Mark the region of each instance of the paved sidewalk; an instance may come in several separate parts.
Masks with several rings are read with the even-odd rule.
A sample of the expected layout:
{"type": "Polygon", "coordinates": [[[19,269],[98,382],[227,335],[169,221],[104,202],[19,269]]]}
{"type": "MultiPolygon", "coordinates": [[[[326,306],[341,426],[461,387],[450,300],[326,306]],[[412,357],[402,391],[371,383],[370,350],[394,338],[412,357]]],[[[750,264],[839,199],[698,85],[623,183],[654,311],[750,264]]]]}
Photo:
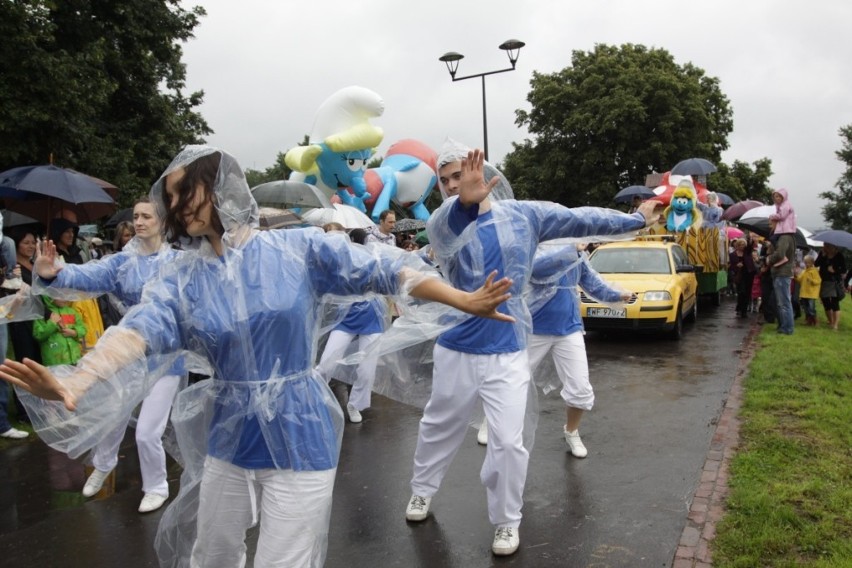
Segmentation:
{"type": "Polygon", "coordinates": [[[739,366],[713,436],[698,488],[693,498],[685,526],[671,568],[711,568],[713,564],[710,544],[715,536],[716,526],[723,516],[728,492],[729,465],[738,448],[740,421],[738,415],[742,402],[743,382],[755,350],[755,340],[761,329],[760,325],[755,323],[745,341],[744,346],[740,353],[739,366]]]}

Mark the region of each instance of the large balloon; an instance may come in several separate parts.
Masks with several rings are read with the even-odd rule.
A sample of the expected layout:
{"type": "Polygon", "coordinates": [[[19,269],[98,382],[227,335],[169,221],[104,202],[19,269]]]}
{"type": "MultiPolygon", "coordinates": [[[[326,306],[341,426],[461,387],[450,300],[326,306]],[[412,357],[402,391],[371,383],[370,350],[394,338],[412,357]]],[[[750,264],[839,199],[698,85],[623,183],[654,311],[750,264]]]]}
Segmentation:
{"type": "Polygon", "coordinates": [[[376,93],[363,87],[351,86],[336,92],[321,104],[316,114],[308,145],[293,148],[286,153],[285,162],[294,172],[291,179],[316,185],[330,197],[336,194],[343,203],[354,206],[363,211],[367,211],[364,202],[368,196],[364,173],[368,160],[383,139],[383,130],[369,123],[369,119],[380,116],[384,111],[384,100],[376,93]]]}
{"type": "Polygon", "coordinates": [[[410,209],[416,219],[427,220],[430,214],[423,203],[437,184],[437,153],[424,143],[411,139],[404,139],[393,144],[389,149],[380,167],[367,169],[364,178],[369,196],[365,200],[373,220],[377,222],[382,211],[389,209],[391,201],[410,209]]]}

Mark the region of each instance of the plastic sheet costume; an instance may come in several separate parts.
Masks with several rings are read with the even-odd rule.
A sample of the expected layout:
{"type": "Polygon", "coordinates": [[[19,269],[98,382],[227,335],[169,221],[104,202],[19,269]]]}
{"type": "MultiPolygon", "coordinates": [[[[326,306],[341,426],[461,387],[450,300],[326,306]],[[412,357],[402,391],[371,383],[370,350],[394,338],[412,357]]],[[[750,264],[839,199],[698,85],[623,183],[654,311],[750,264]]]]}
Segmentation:
{"type": "MultiPolygon", "coordinates": [[[[333,481],[339,453],[343,421],[340,407],[324,380],[314,373],[319,306],[324,296],[357,296],[371,293],[394,295],[402,302],[408,291],[433,274],[417,257],[389,247],[353,247],[344,235],[326,234],[315,228],[257,232],[258,210],[238,163],[228,154],[206,146],[188,146],[175,159],[152,189],[152,202],[163,203],[165,178],[199,159],[220,152],[221,159],[214,185],[214,206],[224,228],[221,256],[206,239],[194,239],[161,273],[160,280],[146,286],[140,304],[130,309],[120,325],[109,328],[107,336],[132,330],[144,339],[147,357],[188,349],[212,365],[213,377],[180,392],[172,416],[185,465],[180,494],[164,513],[155,543],[162,566],[188,566],[191,553],[201,565],[217,554],[232,555],[234,564],[245,560],[244,531],[264,514],[255,566],[271,561],[260,543],[279,537],[271,517],[278,491],[289,491],[298,530],[284,546],[291,558],[274,558],[295,565],[321,566],[324,560],[333,481]],[[247,493],[253,506],[248,517],[220,508],[235,485],[247,493]],[[195,537],[223,531],[232,538],[204,544],[199,552],[195,537]],[[319,487],[320,498],[307,496],[307,484],[319,487]]],[[[51,445],[78,453],[92,446],[93,430],[108,431],[145,395],[149,364],[141,356],[112,376],[102,376],[82,397],[74,414],[55,403],[37,401],[32,407],[41,414],[39,432],[51,445]]],[[[82,359],[82,372],[99,373],[89,361],[111,356],[102,338],[89,358],[82,359]]],[[[160,364],[171,364],[173,354],[160,364]]]]}
{"type": "MultiPolygon", "coordinates": [[[[489,442],[480,476],[488,497],[489,521],[497,527],[495,544],[502,529],[516,529],[521,519],[522,494],[525,480],[532,434],[529,423],[525,426],[527,392],[530,386],[528,361],[526,355],[527,336],[531,331],[531,317],[522,293],[529,280],[536,248],[541,241],[565,237],[582,238],[597,235],[619,235],[645,228],[645,216],[589,207],[570,209],[553,203],[507,200],[463,206],[458,197],[449,197],[432,215],[427,225],[429,239],[444,275],[457,289],[470,290],[492,270],[513,280],[512,297],[498,309],[516,318],[513,324],[470,318],[440,335],[435,346],[432,395],[421,419],[411,485],[413,495],[409,507],[412,520],[418,520],[416,508],[436,493],[452,458],[463,440],[470,415],[481,399],[488,422],[489,442]]],[[[468,158],[468,148],[451,142],[441,150],[438,167],[468,158]]]]}
{"type": "MultiPolygon", "coordinates": [[[[136,236],[118,253],[80,265],[68,265],[62,268],[54,279],[48,282],[36,277],[34,283],[34,290],[62,299],[77,301],[108,293],[110,304],[122,315],[131,307],[140,302],[144,285],[159,278],[160,267],[173,263],[177,252],[165,243],[156,251],[146,250],[146,244],[136,236]]],[[[144,492],[168,497],[169,492],[166,477],[166,463],[161,438],[166,427],[172,402],[177,391],[185,386],[187,377],[181,360],[157,380],[152,376],[153,389],[143,402],[140,411],[136,434],[144,492]]],[[[91,460],[96,469],[103,474],[109,473],[117,464],[118,450],[131,417],[129,413],[125,421],[103,439],[95,448],[91,460]]],[[[183,461],[180,455],[174,455],[179,462],[183,461]]]]}
{"type": "MultiPolygon", "coordinates": [[[[589,264],[587,258],[578,252],[573,244],[558,244],[553,240],[540,245],[537,251],[530,283],[525,294],[533,320],[533,336],[561,337],[584,331],[579,306],[578,286],[582,288],[585,295],[595,301],[619,308],[623,306],[622,294],[626,292],[605,281],[589,264]]],[[[535,365],[542,359],[530,353],[534,382],[545,394],[559,388],[563,388],[563,398],[567,403],[570,397],[565,391],[564,379],[551,371],[552,367],[548,365],[535,365]]],[[[594,398],[590,388],[585,401],[574,400],[572,406],[586,410],[591,410],[594,398]]],[[[585,360],[585,349],[583,345],[581,356],[585,360]]],[[[588,374],[587,365],[584,365],[586,377],[588,374]]]]}

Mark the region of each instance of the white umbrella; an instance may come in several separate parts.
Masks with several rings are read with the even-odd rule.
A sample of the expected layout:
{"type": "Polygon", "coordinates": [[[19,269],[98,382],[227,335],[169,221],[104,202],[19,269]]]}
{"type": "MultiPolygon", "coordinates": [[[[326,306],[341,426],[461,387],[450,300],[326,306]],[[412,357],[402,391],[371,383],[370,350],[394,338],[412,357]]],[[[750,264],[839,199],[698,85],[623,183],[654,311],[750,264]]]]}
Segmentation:
{"type": "Polygon", "coordinates": [[[317,208],[309,210],[302,214],[302,219],[309,224],[317,226],[321,226],[331,222],[337,222],[347,229],[375,227],[375,223],[364,213],[354,207],[347,205],[335,203],[331,208],[317,208]]]}
{"type": "Polygon", "coordinates": [[[812,232],[802,227],[798,227],[799,231],[801,231],[805,238],[807,245],[813,248],[822,248],[824,242],[810,238],[815,234],[812,232]]]}
{"type": "Polygon", "coordinates": [[[771,215],[776,214],[777,211],[775,205],[763,205],[765,206],[756,207],[743,213],[739,220],[742,221],[746,221],[750,219],[767,219],[771,215]]]}

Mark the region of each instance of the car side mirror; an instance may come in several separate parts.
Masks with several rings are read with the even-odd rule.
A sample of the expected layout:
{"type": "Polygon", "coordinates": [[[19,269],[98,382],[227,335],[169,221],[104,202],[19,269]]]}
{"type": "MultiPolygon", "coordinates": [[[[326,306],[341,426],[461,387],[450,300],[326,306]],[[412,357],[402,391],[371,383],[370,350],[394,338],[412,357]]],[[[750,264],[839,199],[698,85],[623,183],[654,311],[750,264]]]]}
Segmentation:
{"type": "Polygon", "coordinates": [[[703,272],[703,265],[683,264],[685,265],[679,265],[676,269],[676,273],[685,273],[690,272],[694,273],[699,274],[703,272]]]}

